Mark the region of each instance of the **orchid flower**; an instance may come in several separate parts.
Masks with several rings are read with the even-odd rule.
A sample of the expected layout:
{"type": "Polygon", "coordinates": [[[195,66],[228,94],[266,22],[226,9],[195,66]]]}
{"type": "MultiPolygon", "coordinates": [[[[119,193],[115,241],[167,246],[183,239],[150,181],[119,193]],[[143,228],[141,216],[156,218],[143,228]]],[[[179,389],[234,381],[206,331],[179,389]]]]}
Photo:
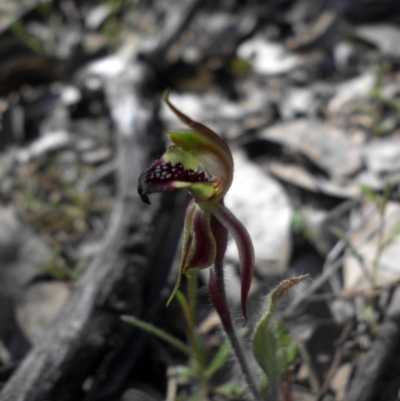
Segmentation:
{"type": "Polygon", "coordinates": [[[147,195],[152,193],[182,189],[186,189],[193,197],[186,209],[182,253],[178,277],[176,284],[167,304],[171,301],[179,287],[182,276],[191,270],[212,267],[209,285],[210,297],[226,329],[233,329],[225,295],[223,269],[223,260],[227,245],[228,232],[232,235],[238,247],[241,277],[241,301],[243,315],[247,321],[246,304],[253,274],[254,254],[252,242],[246,229],[224,205],[224,197],[232,184],[234,165],[232,155],[228,146],[217,134],[203,124],[193,121],[168,101],[168,91],[164,96],[164,101],[172,111],[190,130],[167,132],[172,144],[161,157],[154,162],[139,178],[138,192],[144,202],[150,203],[147,195]]]}

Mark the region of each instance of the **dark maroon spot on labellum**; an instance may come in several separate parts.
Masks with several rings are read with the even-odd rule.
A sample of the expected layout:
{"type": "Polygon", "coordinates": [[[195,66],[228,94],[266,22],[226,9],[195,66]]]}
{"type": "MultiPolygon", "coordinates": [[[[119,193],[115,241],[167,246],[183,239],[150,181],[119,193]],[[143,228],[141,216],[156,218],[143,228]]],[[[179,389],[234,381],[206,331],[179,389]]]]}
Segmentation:
{"type": "Polygon", "coordinates": [[[158,159],[150,168],[140,175],[139,179],[138,192],[143,202],[150,204],[147,194],[166,191],[175,189],[173,183],[176,181],[181,181],[190,183],[203,182],[209,182],[209,180],[203,171],[198,172],[190,169],[187,169],[180,163],[173,164],[169,162],[165,162],[160,159],[158,159]]]}

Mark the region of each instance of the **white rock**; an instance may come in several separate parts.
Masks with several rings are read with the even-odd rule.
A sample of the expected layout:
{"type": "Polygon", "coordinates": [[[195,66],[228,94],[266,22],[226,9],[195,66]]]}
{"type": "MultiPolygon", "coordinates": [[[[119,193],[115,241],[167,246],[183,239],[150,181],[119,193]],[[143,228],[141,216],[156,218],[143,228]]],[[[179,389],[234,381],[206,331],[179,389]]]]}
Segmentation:
{"type": "Polygon", "coordinates": [[[262,38],[253,38],[240,45],[238,49],[238,56],[251,61],[255,72],[265,75],[276,75],[288,73],[299,65],[299,57],[296,55],[287,51],[285,47],[281,44],[269,42],[262,38]]]}
{"type": "Polygon", "coordinates": [[[33,158],[39,157],[49,152],[58,150],[62,149],[66,147],[70,144],[70,136],[68,132],[64,131],[55,131],[46,134],[35,141],[29,146],[19,151],[16,156],[17,160],[21,163],[25,163],[29,162],[33,158]]]}
{"type": "Polygon", "coordinates": [[[399,40],[400,42],[400,30],[397,26],[388,24],[372,24],[368,25],[359,26],[355,31],[356,36],[376,45],[381,52],[381,53],[390,57],[400,58],[399,40]]]}
{"type": "Polygon", "coordinates": [[[373,87],[375,85],[376,79],[375,75],[370,71],[368,71],[363,74],[357,77],[344,82],[337,86],[337,93],[330,101],[327,108],[329,113],[335,114],[340,113],[343,108],[350,103],[359,100],[368,95],[370,91],[373,87]]]}
{"type": "MultiPolygon", "coordinates": [[[[255,250],[256,266],[266,273],[273,272],[282,272],[286,268],[291,249],[291,229],[292,209],[287,196],[280,184],[239,153],[235,153],[235,171],[233,183],[225,199],[225,204],[246,227],[252,239],[255,250]]],[[[231,240],[226,256],[231,259],[238,260],[238,255],[236,247],[231,240]]]]}
{"type": "Polygon", "coordinates": [[[400,171],[400,141],[397,139],[390,140],[389,138],[384,140],[376,140],[369,143],[364,147],[363,155],[368,169],[376,173],[400,171]]]}
{"type": "Polygon", "coordinates": [[[365,201],[361,211],[361,216],[355,216],[365,221],[363,225],[349,236],[349,240],[363,261],[362,266],[358,257],[356,257],[352,251],[348,250],[344,265],[344,288],[345,294],[351,296],[360,292],[368,292],[372,290],[372,284],[374,281],[376,286],[390,285],[396,282],[400,279],[400,266],[398,262],[400,258],[400,237],[397,232],[400,226],[400,204],[396,202],[388,202],[385,211],[382,238],[382,243],[386,244],[382,249],[378,260],[376,260],[378,253],[378,234],[380,222],[380,218],[378,213],[370,201],[365,201]]]}

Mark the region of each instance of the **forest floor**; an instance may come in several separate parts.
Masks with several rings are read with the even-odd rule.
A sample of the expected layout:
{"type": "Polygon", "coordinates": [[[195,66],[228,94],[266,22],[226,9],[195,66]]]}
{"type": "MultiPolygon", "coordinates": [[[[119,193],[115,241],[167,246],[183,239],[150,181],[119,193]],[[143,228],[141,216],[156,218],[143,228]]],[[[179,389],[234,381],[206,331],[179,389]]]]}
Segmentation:
{"type": "Polygon", "coordinates": [[[228,143],[235,161],[234,180],[224,203],[247,228],[255,248],[255,268],[248,306],[249,319],[244,329],[240,305],[239,254],[231,239],[225,259],[226,293],[253,376],[265,399],[291,401],[394,401],[400,399],[400,83],[400,11],[396,0],[378,1],[351,0],[316,2],[311,0],[227,1],[176,0],[42,1],[2,1],[0,13],[0,401],[241,400],[253,399],[232,354],[208,295],[209,268],[198,272],[196,282],[184,279],[181,288],[193,310],[194,327],[190,328],[182,299],[164,308],[178,274],[182,226],[188,197],[182,192],[151,195],[152,206],[143,204],[137,193],[137,178],[166,150],[168,129],[184,128],[162,101],[164,91],[170,89],[170,102],[191,118],[210,127],[228,143]],[[281,298],[268,329],[268,367],[258,366],[252,352],[255,331],[268,295],[281,281],[303,275],[310,275],[281,298]],[[198,337],[204,366],[186,348],[193,332],[198,337]],[[133,315],[149,324],[144,332],[120,319],[121,315],[133,315]]]}

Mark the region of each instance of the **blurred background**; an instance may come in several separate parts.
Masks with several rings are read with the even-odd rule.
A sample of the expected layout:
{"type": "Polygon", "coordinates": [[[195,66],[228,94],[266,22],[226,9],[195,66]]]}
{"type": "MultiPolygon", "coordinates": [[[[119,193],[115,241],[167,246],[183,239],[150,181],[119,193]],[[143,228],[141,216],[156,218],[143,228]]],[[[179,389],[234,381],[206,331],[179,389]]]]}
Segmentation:
{"type": "MultiPolygon", "coordinates": [[[[256,268],[250,299],[248,333],[242,339],[247,344],[265,296],[281,279],[308,273],[312,278],[285,298],[278,318],[284,321],[298,349],[287,370],[285,400],[397,400],[400,388],[399,342],[400,220],[400,8],[398,0],[135,0],[73,1],[1,0],[0,11],[0,400],[86,400],[197,400],[199,382],[175,366],[188,366],[187,357],[160,339],[121,322],[120,315],[135,315],[186,342],[184,318],[176,300],[167,310],[164,306],[176,278],[185,206],[189,199],[183,192],[152,195],[152,206],[142,204],[136,190],[138,177],[167,147],[166,129],[185,128],[161,102],[164,90],[171,89],[170,101],[192,118],[212,128],[228,142],[235,159],[235,179],[225,203],[249,230],[256,252],[256,268]]],[[[215,353],[225,341],[207,296],[207,270],[199,272],[197,326],[208,352],[215,353]]],[[[219,368],[208,400],[246,400],[244,386],[230,358],[219,368]],[[225,383],[236,385],[218,390],[225,383]]],[[[227,295],[240,327],[240,284],[237,249],[231,243],[226,256],[227,295]]]]}

